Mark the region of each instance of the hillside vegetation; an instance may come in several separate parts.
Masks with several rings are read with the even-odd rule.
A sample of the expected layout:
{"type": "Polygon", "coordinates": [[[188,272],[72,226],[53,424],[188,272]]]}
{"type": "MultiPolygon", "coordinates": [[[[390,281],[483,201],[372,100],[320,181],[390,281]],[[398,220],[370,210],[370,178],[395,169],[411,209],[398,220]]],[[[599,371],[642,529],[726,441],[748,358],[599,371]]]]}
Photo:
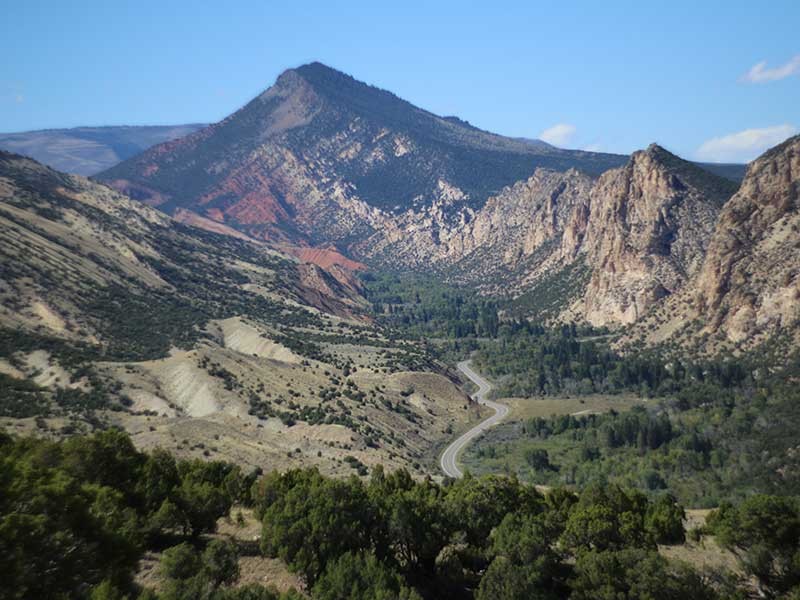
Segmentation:
{"type": "MultiPolygon", "coordinates": [[[[668,600],[744,598],[750,584],[734,571],[703,571],[661,556],[658,547],[684,543],[684,509],[667,493],[650,500],[641,493],[614,486],[588,487],[578,495],[559,488],[542,495],[515,479],[502,477],[467,478],[441,486],[429,480],[416,481],[405,471],[375,471],[367,483],[357,478],[329,479],[310,469],[258,474],[221,462],[177,461],[164,451],[137,452],[126,435],[113,430],[56,443],[38,439],[0,436],[0,564],[5,577],[0,598],[56,597],[101,600],[128,598],[176,600],[207,598],[227,600],[300,598],[302,593],[316,600],[448,598],[504,599],[555,598],[591,599],[648,598],[668,600]],[[255,584],[238,585],[240,555],[254,552],[252,543],[209,536],[235,504],[251,506],[263,526],[259,546],[263,555],[280,558],[302,581],[305,589],[281,594],[255,584]],[[148,548],[161,551],[159,591],[133,584],[137,563],[148,548]]],[[[738,505],[726,504],[712,514],[705,529],[690,532],[693,537],[714,534],[721,546],[735,550],[741,561],[741,572],[753,577],[760,591],[772,597],[790,591],[800,580],[795,554],[800,538],[800,513],[795,499],[756,495],[738,505]]]]}

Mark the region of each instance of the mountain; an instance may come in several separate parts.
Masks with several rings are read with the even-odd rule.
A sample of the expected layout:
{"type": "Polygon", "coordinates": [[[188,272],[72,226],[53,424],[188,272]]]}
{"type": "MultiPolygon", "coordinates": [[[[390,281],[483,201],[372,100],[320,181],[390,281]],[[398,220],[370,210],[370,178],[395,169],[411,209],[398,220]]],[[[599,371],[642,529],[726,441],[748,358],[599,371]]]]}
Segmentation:
{"type": "Polygon", "coordinates": [[[606,172],[596,179],[572,169],[562,173],[538,168],[534,175],[502,190],[477,211],[464,209],[457,220],[448,221],[436,212],[399,217],[353,248],[369,262],[433,269],[456,281],[476,287],[489,294],[511,296],[522,314],[579,319],[597,325],[627,324],[638,320],[657,300],[680,290],[700,266],[719,211],[736,190],[736,183],[712,174],[656,145],[633,154],[625,165],[606,172]]]}
{"type": "Polygon", "coordinates": [[[520,313],[579,319],[597,325],[627,325],[641,318],[659,299],[677,293],[701,266],[720,206],[736,191],[735,165],[714,166],[724,177],[682,159],[655,145],[630,157],[560,149],[537,141],[508,138],[485,132],[455,117],[439,117],[317,62],[284,72],[272,87],[225,120],[181,139],[161,144],[98,175],[101,180],[180,219],[212,229],[227,228],[273,244],[294,255],[351,270],[364,264],[377,269],[435,272],[448,279],[478,287],[482,292],[512,297],[520,313]]]}
{"type": "Polygon", "coordinates": [[[0,153],[0,419],[20,431],[43,428],[54,434],[117,425],[131,432],[138,446],[172,448],[184,456],[217,455],[239,463],[257,466],[316,463],[326,470],[347,472],[362,462],[410,466],[447,436],[448,428],[461,427],[477,410],[431,360],[421,345],[387,334],[367,316],[358,283],[334,272],[280,253],[253,239],[191,227],[83,177],[63,174],[19,155],[0,153]],[[348,454],[355,463],[340,462],[348,454]]]}
{"type": "Polygon", "coordinates": [[[746,164],[724,163],[695,163],[700,167],[709,172],[737,183],[741,183],[746,173],[747,166],[746,164]]]}
{"type": "Polygon", "coordinates": [[[174,126],[130,126],[80,127],[68,129],[53,129],[13,133],[0,134],[0,149],[29,156],[42,163],[64,172],[86,175],[92,175],[104,170],[154,145],[189,134],[202,128],[204,124],[190,124],[174,126]]]}
{"type": "Polygon", "coordinates": [[[363,83],[317,62],[284,72],[272,87],[225,120],[184,138],[155,147],[98,175],[120,190],[171,213],[180,207],[234,227],[254,237],[313,245],[336,244],[341,250],[383,228],[387,219],[410,212],[439,211],[446,219],[465,208],[476,210],[503,187],[531,176],[538,166],[560,171],[575,168],[594,175],[625,162],[625,156],[566,150],[491,134],[453,117],[442,118],[418,108],[392,94],[363,83]]]}
{"type": "MultiPolygon", "coordinates": [[[[264,287],[264,293],[281,294],[288,300],[307,305],[309,296],[319,298],[318,306],[343,315],[357,314],[361,300],[357,295],[347,295],[340,285],[330,297],[302,287],[305,266],[258,244],[181,225],[167,216],[90,181],[57,172],[21,156],[0,152],[0,172],[4,242],[3,301],[16,309],[0,313],[0,322],[6,326],[45,327],[69,338],[84,337],[95,338],[108,347],[115,345],[111,338],[103,342],[103,334],[132,316],[123,311],[125,304],[112,304],[103,319],[88,315],[90,306],[106,293],[113,295],[124,294],[131,305],[184,304],[189,319],[198,318],[196,296],[202,297],[202,311],[209,315],[220,312],[223,303],[246,304],[246,299],[236,299],[235,291],[244,284],[242,272],[261,270],[264,281],[250,281],[264,287]],[[223,263],[243,263],[245,267],[217,271],[223,263]]],[[[160,323],[152,328],[151,338],[162,336],[165,350],[174,342],[170,335],[193,335],[176,331],[180,327],[160,323]]],[[[329,287],[338,285],[334,278],[326,274],[319,276],[329,287]]],[[[189,331],[193,327],[184,323],[179,326],[189,331]]],[[[150,315],[154,319],[165,318],[155,313],[150,315]]]]}

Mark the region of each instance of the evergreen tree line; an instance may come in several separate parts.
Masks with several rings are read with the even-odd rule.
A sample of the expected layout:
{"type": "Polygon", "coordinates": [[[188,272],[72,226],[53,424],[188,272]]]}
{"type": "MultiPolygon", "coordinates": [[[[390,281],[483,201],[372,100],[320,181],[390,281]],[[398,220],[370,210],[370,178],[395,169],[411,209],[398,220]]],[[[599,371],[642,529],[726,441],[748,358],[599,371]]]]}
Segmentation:
{"type": "MultiPolygon", "coordinates": [[[[649,412],[642,406],[634,406],[630,411],[620,414],[613,410],[604,414],[572,415],[555,415],[549,418],[535,417],[527,420],[523,425],[523,432],[533,438],[545,439],[572,431],[574,439],[581,440],[585,439],[584,431],[592,429],[598,432],[606,448],[637,447],[640,451],[655,450],[673,439],[676,434],[669,416],[664,412],[656,414],[649,412]]],[[[695,433],[696,444],[692,449],[696,451],[706,448],[709,444],[700,441],[699,434],[695,433]]]]}
{"type": "MultiPolygon", "coordinates": [[[[297,600],[300,592],[280,593],[257,584],[238,585],[240,548],[231,541],[207,536],[235,504],[251,506],[262,524],[260,550],[266,556],[280,558],[301,577],[312,600],[374,600],[440,598],[487,600],[558,599],[599,600],[651,598],[655,600],[747,598],[747,580],[726,572],[703,571],[666,558],[658,552],[658,544],[680,544],[685,540],[683,508],[668,493],[653,497],[614,485],[588,487],[578,494],[557,487],[544,495],[513,478],[501,476],[473,477],[438,484],[429,479],[415,481],[405,469],[390,473],[377,466],[369,478],[332,479],[312,469],[246,474],[233,465],[221,462],[177,461],[165,451],[137,452],[126,434],[112,430],[59,442],[30,438],[0,437],[0,570],[3,574],[0,598],[42,598],[108,600],[297,600]],[[138,562],[146,550],[163,551],[160,566],[163,582],[158,591],[139,587],[133,582],[138,562]]],[[[796,499],[754,495],[738,505],[724,503],[694,535],[714,534],[721,545],[736,552],[743,570],[766,598],[800,598],[800,510],[796,499]]]]}
{"type": "Polygon", "coordinates": [[[383,274],[364,274],[365,293],[372,306],[373,313],[385,324],[412,336],[451,339],[495,337],[499,334],[500,320],[498,303],[491,299],[479,297],[469,290],[445,285],[434,279],[405,277],[383,274]]]}
{"type": "Polygon", "coordinates": [[[524,320],[511,320],[500,325],[497,338],[480,343],[475,359],[479,368],[497,381],[499,395],[522,397],[563,393],[585,394],[630,391],[646,396],[680,395],[688,405],[695,405],[704,398],[722,391],[740,388],[752,382],[751,371],[740,361],[721,361],[711,360],[684,362],[677,358],[667,361],[662,356],[652,353],[620,355],[605,344],[603,336],[596,331],[577,327],[573,324],[548,329],[524,320]]]}
{"type": "Polygon", "coordinates": [[[465,462],[477,473],[512,472],[525,480],[536,484],[585,486],[615,483],[653,492],[667,489],[683,503],[696,507],[714,507],[726,499],[744,498],[755,493],[792,495],[800,493],[800,457],[794,450],[797,444],[797,429],[800,424],[800,393],[795,385],[783,381],[785,373],[774,379],[763,377],[755,387],[694,400],[690,409],[681,396],[634,407],[622,414],[612,410],[605,414],[557,415],[501,424],[471,446],[465,454],[465,462]]]}

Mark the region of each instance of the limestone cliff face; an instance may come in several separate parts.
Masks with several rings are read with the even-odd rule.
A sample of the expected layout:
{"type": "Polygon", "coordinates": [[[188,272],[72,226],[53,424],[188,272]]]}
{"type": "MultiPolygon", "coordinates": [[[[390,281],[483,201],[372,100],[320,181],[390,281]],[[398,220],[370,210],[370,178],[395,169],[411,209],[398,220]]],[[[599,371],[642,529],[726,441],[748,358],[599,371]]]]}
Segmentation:
{"type": "Polygon", "coordinates": [[[796,136],[769,151],[750,164],[741,188],[722,210],[695,286],[697,314],[707,316],[707,330],[724,332],[728,340],[735,343],[756,339],[761,335],[794,329],[800,320],[800,136],[796,136]]]}
{"type": "Polygon", "coordinates": [[[597,325],[634,322],[658,300],[681,289],[700,267],[721,206],[733,191],[728,183],[671,154],[657,145],[651,145],[647,150],[634,153],[626,166],[603,174],[592,189],[587,209],[579,207],[569,224],[562,248],[565,258],[582,252],[593,272],[578,311],[590,322],[597,325]]]}
{"type": "Polygon", "coordinates": [[[441,271],[453,279],[474,285],[486,292],[518,295],[573,268],[578,260],[589,268],[589,279],[569,283],[582,289],[565,290],[563,315],[588,321],[596,325],[621,325],[635,322],[662,298],[680,291],[701,266],[717,216],[724,202],[733,194],[735,185],[682,160],[654,144],[646,150],[634,153],[626,165],[602,174],[597,181],[573,169],[562,173],[539,168],[530,178],[503,189],[476,212],[463,202],[463,195],[452,190],[424,211],[409,211],[390,220],[354,249],[368,261],[441,271]]]}
{"type": "Polygon", "coordinates": [[[538,272],[546,262],[553,260],[568,218],[579,204],[586,201],[592,184],[592,178],[573,169],[563,173],[538,168],[530,178],[505,188],[497,195],[490,198],[482,208],[476,211],[463,204],[463,195],[449,187],[447,194],[425,211],[410,211],[385,223],[385,227],[354,247],[356,251],[371,260],[412,267],[445,270],[461,281],[480,284],[489,291],[494,286],[517,285],[534,271],[538,272]],[[541,257],[533,269],[525,269],[526,260],[538,252],[541,257]],[[461,202],[456,210],[444,210],[445,206],[461,202]]]}
{"type": "Polygon", "coordinates": [[[479,248],[496,254],[504,266],[514,268],[524,259],[546,244],[559,242],[571,214],[584,204],[588,197],[592,182],[589,177],[574,170],[563,173],[542,170],[538,170],[529,180],[517,183],[490,200],[476,218],[465,227],[461,236],[463,240],[463,256],[479,248]]]}

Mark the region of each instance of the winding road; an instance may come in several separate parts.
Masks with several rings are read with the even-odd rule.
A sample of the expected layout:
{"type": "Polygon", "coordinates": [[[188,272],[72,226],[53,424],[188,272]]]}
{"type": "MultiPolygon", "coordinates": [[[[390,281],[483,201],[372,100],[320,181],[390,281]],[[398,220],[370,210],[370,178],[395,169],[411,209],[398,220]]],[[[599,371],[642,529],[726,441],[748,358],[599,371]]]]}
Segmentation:
{"type": "Polygon", "coordinates": [[[463,434],[447,447],[441,456],[440,463],[442,469],[446,476],[458,479],[464,475],[458,467],[456,461],[458,454],[465,448],[467,444],[486,430],[500,422],[509,413],[509,407],[503,404],[487,400],[486,396],[492,389],[491,384],[471,368],[470,361],[462,361],[457,364],[457,368],[480,388],[473,396],[476,401],[495,410],[495,414],[489,417],[463,434]]]}

